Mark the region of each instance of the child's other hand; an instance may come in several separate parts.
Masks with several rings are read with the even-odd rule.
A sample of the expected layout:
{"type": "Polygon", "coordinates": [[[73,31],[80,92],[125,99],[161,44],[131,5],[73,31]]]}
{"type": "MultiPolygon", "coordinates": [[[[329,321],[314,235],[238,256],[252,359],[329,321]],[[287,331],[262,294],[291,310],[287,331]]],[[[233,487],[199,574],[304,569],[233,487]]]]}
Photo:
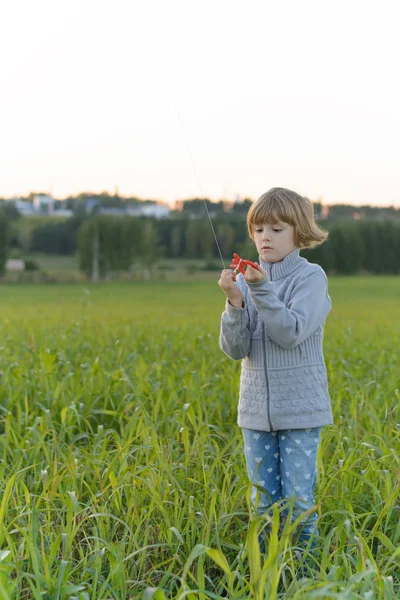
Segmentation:
{"type": "Polygon", "coordinates": [[[258,265],[258,270],[252,267],[251,265],[247,264],[244,275],[246,281],[253,283],[263,280],[266,275],[266,272],[260,267],[258,263],[254,263],[258,265]]]}

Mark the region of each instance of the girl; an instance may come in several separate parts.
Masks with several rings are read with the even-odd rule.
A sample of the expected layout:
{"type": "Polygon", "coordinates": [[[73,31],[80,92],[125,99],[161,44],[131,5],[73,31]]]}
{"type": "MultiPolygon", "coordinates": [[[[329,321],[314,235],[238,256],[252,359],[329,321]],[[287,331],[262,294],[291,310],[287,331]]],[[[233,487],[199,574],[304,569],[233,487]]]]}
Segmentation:
{"type": "MultiPolygon", "coordinates": [[[[250,207],[247,217],[247,228],[259,254],[259,271],[248,265],[244,276],[229,269],[223,269],[218,284],[227,296],[225,310],[222,315],[219,344],[223,352],[233,360],[242,359],[237,423],[242,429],[247,470],[250,481],[260,485],[266,492],[261,494],[257,512],[261,515],[274,501],[293,495],[293,520],[314,505],[313,493],[317,478],[316,460],[322,426],[334,423],[323,353],[323,332],[325,320],[332,307],[326,274],[322,268],[299,255],[301,248],[313,248],[326,240],[328,232],[321,230],[315,222],[312,201],[288,189],[275,187],[265,193],[250,207]]],[[[315,539],[318,535],[317,516],[316,512],[303,520],[299,540],[300,546],[311,539],[311,549],[315,547],[315,539]]],[[[259,535],[261,550],[265,553],[264,536],[259,535]]],[[[255,504],[257,488],[252,487],[252,503],[255,504]]]]}

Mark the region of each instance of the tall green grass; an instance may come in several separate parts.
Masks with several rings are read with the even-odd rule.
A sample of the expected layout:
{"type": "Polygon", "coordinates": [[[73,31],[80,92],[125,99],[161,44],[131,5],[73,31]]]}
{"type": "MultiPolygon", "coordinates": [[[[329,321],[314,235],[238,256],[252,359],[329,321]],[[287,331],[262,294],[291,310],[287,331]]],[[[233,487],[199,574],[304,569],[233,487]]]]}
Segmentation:
{"type": "Polygon", "coordinates": [[[0,323],[0,474],[0,599],[96,600],[138,598],[297,598],[387,599],[400,597],[400,414],[400,325],[398,315],[400,278],[331,278],[329,287],[334,306],[326,322],[324,346],[335,424],[323,429],[318,460],[319,475],[316,494],[320,536],[313,572],[303,578],[295,541],[295,528],[288,519],[281,534],[278,530],[279,514],[288,499],[276,503],[262,518],[252,514],[241,432],[236,423],[240,361],[230,361],[218,347],[219,325],[225,297],[216,283],[134,283],[83,285],[1,286],[2,312],[0,323]],[[267,556],[260,556],[256,536],[268,520],[272,525],[267,556]]]}

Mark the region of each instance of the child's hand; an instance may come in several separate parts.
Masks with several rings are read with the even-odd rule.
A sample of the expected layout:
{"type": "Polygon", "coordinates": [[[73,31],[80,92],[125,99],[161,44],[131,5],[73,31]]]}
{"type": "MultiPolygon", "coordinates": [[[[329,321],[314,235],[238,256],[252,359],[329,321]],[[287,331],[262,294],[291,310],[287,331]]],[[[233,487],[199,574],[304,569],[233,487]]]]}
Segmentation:
{"type": "Polygon", "coordinates": [[[258,270],[252,267],[251,265],[247,264],[244,275],[246,281],[253,283],[255,283],[262,280],[266,276],[266,272],[260,267],[258,263],[254,263],[258,265],[258,270]]]}
{"type": "Polygon", "coordinates": [[[218,284],[224,292],[232,304],[237,302],[240,306],[243,300],[243,296],[238,286],[233,282],[236,282],[236,275],[235,271],[229,269],[225,269],[221,271],[221,276],[218,282],[218,284]]]}

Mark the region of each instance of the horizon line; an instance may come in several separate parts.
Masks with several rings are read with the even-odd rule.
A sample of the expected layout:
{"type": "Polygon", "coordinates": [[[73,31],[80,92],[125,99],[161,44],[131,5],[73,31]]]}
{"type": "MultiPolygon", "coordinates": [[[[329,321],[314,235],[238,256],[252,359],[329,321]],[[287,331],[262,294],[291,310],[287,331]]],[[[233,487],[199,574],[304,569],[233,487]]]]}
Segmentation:
{"type": "MultiPolygon", "coordinates": [[[[207,200],[211,203],[215,204],[224,203],[228,203],[233,205],[237,203],[242,204],[245,200],[249,200],[255,202],[250,196],[239,196],[242,200],[230,200],[225,198],[215,199],[208,197],[193,196],[172,200],[168,200],[144,198],[133,195],[123,195],[119,193],[111,193],[106,190],[99,192],[88,192],[84,191],[77,194],[71,194],[59,199],[48,192],[37,192],[31,191],[26,196],[20,195],[16,195],[9,197],[1,197],[2,200],[11,201],[18,199],[26,198],[31,195],[38,196],[42,195],[47,196],[56,201],[64,202],[70,198],[76,198],[81,194],[93,194],[93,196],[105,195],[111,198],[115,197],[123,199],[134,198],[140,202],[150,202],[169,205],[173,205],[175,210],[176,205],[183,202],[188,202],[196,200],[207,200]]],[[[387,205],[366,203],[367,204],[354,204],[351,202],[346,202],[340,201],[329,204],[324,202],[320,196],[315,201],[308,197],[313,204],[320,204],[325,207],[336,206],[352,206],[360,209],[369,207],[374,208],[393,208],[400,209],[400,200],[398,206],[392,203],[387,205]]]]}

